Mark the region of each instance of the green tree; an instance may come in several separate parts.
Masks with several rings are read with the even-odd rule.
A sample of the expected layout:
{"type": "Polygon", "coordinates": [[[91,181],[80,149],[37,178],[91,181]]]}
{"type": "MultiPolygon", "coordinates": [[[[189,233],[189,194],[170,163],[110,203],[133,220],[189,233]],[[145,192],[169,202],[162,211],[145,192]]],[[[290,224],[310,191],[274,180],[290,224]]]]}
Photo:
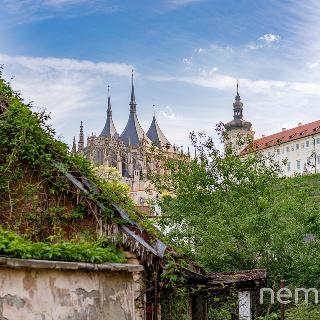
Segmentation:
{"type": "Polygon", "coordinates": [[[319,306],[305,304],[301,304],[296,307],[289,309],[286,313],[286,320],[320,320],[320,311],[319,306]]]}
{"type": "Polygon", "coordinates": [[[182,155],[162,161],[170,174],[163,176],[158,175],[152,177],[156,186],[163,195],[160,200],[162,215],[158,223],[174,242],[211,271],[223,271],[259,268],[267,268],[271,286],[277,286],[281,278],[293,285],[307,285],[314,286],[318,284],[319,265],[316,261],[320,255],[318,242],[312,241],[307,243],[304,239],[307,234],[319,235],[319,204],[311,200],[305,189],[297,187],[298,179],[280,178],[280,164],[260,153],[253,153],[241,158],[235,154],[231,148],[226,148],[224,154],[215,147],[213,139],[202,134],[198,135],[191,134],[192,141],[199,154],[194,160],[182,155]],[[307,275],[312,269],[312,276],[307,275]]]}

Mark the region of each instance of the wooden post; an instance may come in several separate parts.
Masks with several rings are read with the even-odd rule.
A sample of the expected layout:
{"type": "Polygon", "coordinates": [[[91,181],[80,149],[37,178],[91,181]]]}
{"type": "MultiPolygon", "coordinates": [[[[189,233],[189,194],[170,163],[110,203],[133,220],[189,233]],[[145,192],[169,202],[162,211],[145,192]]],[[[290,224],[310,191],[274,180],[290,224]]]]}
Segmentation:
{"type": "Polygon", "coordinates": [[[207,298],[205,294],[203,293],[195,293],[191,295],[191,304],[192,320],[206,320],[208,319],[207,306],[207,298]]]}

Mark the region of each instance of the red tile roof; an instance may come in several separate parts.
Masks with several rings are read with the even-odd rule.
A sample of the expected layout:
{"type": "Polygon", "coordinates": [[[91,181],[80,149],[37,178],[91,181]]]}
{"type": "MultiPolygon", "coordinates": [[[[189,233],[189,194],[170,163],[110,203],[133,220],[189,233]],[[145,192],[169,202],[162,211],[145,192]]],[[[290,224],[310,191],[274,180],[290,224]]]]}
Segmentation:
{"type": "Polygon", "coordinates": [[[297,140],[301,138],[304,138],[320,132],[320,120],[306,124],[298,126],[294,128],[286,130],[264,137],[254,140],[252,147],[248,147],[244,149],[241,153],[242,155],[259,150],[262,150],[270,147],[277,146],[284,143],[297,140]]]}

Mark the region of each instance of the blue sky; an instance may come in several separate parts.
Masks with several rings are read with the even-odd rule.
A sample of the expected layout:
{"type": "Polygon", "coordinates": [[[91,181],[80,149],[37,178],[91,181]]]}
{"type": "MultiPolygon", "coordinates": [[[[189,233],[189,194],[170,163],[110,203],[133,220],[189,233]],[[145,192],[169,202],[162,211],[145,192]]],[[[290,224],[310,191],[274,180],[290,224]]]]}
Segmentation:
{"type": "Polygon", "coordinates": [[[169,140],[178,145],[189,145],[188,133],[193,130],[214,134],[215,123],[231,120],[236,81],[240,80],[240,93],[245,106],[245,118],[251,121],[257,137],[294,126],[299,122],[306,123],[320,118],[319,100],[320,96],[320,23],[318,18],[320,13],[320,2],[315,0],[294,1],[290,0],[237,0],[117,0],[0,0],[0,63],[5,64],[4,75],[25,98],[34,102],[36,107],[46,107],[52,114],[52,121],[60,137],[70,144],[74,135],[78,135],[80,120],[84,121],[86,135],[93,133],[99,134],[103,127],[106,114],[107,84],[110,84],[114,119],[118,132],[122,131],[127,121],[129,106],[131,68],[135,69],[136,96],[140,122],[147,131],[154,111],[153,104],[161,127],[169,140]]]}

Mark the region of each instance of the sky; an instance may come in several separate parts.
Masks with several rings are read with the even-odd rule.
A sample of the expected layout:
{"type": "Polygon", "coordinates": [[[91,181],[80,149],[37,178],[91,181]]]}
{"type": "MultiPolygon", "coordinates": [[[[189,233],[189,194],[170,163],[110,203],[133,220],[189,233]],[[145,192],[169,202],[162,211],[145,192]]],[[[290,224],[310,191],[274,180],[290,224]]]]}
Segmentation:
{"type": "Polygon", "coordinates": [[[230,121],[233,115],[232,106],[236,92],[236,83],[239,79],[239,90],[244,106],[244,118],[251,122],[257,138],[277,131],[320,119],[320,19],[320,1],[313,0],[151,0],[0,0],[0,62],[3,66],[3,75],[22,95],[27,102],[33,101],[34,108],[45,108],[52,116],[52,122],[59,138],[70,145],[74,136],[78,138],[80,121],[84,122],[85,135],[100,134],[106,118],[107,96],[107,85],[110,89],[114,121],[119,134],[123,131],[129,115],[131,68],[135,73],[135,86],[138,116],[142,126],[147,132],[154,112],[164,133],[172,144],[188,146],[190,131],[203,131],[212,136],[217,123],[230,121]]]}

